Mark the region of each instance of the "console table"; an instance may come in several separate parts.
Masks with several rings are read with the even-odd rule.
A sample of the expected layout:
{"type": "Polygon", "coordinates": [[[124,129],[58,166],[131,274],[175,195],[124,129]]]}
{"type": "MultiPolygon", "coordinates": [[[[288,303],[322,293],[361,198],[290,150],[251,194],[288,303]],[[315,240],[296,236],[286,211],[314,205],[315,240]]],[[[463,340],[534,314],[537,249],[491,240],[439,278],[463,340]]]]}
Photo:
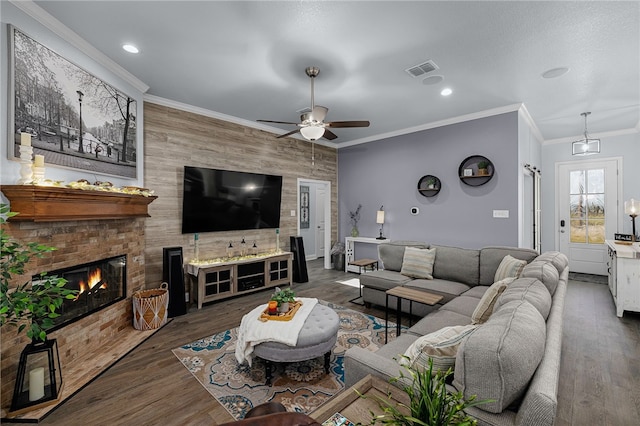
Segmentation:
{"type": "Polygon", "coordinates": [[[380,239],[368,237],[345,237],[345,272],[361,272],[361,268],[358,266],[351,263],[355,260],[355,247],[356,243],[369,244],[373,244],[378,245],[382,243],[390,242],[390,239],[380,239]]]}
{"type": "Polygon", "coordinates": [[[630,245],[620,244],[612,240],[606,240],[609,256],[608,275],[608,284],[615,303],[617,316],[622,317],[625,310],[629,311],[640,312],[640,243],[634,243],[630,245]]]}
{"type": "Polygon", "coordinates": [[[197,298],[198,310],[205,303],[259,290],[266,288],[284,285],[292,286],[292,277],[291,272],[293,255],[290,251],[253,256],[240,259],[232,259],[209,263],[188,263],[184,269],[197,286],[197,298]]]}

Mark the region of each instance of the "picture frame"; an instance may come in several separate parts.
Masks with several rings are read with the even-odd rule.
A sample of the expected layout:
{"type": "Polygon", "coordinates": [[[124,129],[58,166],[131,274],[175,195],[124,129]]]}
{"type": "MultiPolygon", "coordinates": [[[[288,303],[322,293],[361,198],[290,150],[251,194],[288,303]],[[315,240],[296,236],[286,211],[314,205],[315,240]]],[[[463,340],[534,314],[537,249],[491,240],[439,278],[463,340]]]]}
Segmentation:
{"type": "Polygon", "coordinates": [[[473,176],[473,169],[469,168],[465,168],[463,171],[463,176],[466,177],[473,176]]]}
{"type": "Polygon", "coordinates": [[[138,100],[88,72],[12,25],[8,25],[9,37],[8,122],[8,160],[19,160],[20,133],[30,133],[33,152],[44,156],[45,163],[63,168],[85,170],[92,175],[108,175],[126,179],[138,179],[138,133],[137,128],[138,100]]]}

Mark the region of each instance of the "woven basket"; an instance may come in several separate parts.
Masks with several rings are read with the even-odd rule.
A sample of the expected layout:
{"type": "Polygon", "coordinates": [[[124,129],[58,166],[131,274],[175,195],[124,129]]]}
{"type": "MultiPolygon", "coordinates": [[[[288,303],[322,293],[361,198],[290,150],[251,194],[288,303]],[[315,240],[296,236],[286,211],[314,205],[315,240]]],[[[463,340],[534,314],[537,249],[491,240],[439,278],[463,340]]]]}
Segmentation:
{"type": "Polygon", "coordinates": [[[155,329],[164,325],[167,321],[168,296],[168,283],[162,283],[161,288],[136,291],[133,295],[133,325],[136,330],[146,330],[155,329]]]}

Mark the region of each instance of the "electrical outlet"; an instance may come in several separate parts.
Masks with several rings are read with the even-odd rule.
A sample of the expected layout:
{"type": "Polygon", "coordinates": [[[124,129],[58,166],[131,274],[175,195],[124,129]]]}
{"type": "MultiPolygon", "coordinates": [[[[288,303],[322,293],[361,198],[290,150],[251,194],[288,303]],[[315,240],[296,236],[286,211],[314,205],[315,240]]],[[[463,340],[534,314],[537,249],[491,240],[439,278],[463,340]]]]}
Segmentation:
{"type": "Polygon", "coordinates": [[[291,217],[295,217],[296,215],[296,211],[294,210],[290,210],[290,215],[291,217]]]}
{"type": "Polygon", "coordinates": [[[509,210],[493,210],[493,217],[496,218],[509,218],[509,210]]]}

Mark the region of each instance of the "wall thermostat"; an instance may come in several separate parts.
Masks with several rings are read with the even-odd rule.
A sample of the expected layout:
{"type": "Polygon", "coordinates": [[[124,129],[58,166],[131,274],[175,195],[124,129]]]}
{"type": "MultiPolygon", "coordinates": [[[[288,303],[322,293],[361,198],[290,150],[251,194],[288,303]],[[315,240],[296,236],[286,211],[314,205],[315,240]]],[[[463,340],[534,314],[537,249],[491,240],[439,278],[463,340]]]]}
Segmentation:
{"type": "Polygon", "coordinates": [[[411,207],[410,212],[413,215],[418,215],[420,210],[419,209],[418,207],[411,207]]]}

